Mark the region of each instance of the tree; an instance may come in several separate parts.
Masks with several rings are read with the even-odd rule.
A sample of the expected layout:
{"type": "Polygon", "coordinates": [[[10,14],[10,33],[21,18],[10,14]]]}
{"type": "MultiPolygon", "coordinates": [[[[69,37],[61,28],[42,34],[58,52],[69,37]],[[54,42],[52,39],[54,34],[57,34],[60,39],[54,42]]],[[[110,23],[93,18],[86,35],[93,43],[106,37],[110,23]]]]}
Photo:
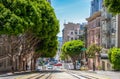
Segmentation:
{"type": "Polygon", "coordinates": [[[61,53],[60,55],[60,59],[63,60],[65,60],[65,56],[64,53],[61,53]]]}
{"type": "MultiPolygon", "coordinates": [[[[43,41],[48,38],[49,39],[56,37],[56,36],[59,31],[59,22],[56,17],[53,9],[50,5],[46,0],[0,0],[0,33],[1,35],[4,34],[9,36],[9,38],[16,37],[16,38],[20,36],[24,38],[24,43],[23,41],[17,42],[16,41],[16,45],[21,44],[20,47],[22,44],[22,50],[21,52],[22,56],[23,56],[32,51],[34,51],[36,50],[36,46],[41,43],[44,42],[45,44],[52,43],[50,42],[54,43],[55,42],[54,46],[58,46],[56,44],[57,39],[51,40],[47,40],[48,43],[45,43],[47,41],[43,41]]],[[[13,48],[13,50],[16,50],[14,47],[13,48]]],[[[52,52],[52,48],[48,50],[51,50],[52,52]]],[[[56,51],[54,48],[54,52],[56,51]]],[[[16,40],[19,41],[19,40],[20,39],[16,40]]],[[[13,52],[12,49],[11,52],[13,52]]],[[[46,50],[48,49],[47,47],[46,50]]],[[[17,52],[19,52],[18,50],[17,52]]]]}
{"type": "Polygon", "coordinates": [[[95,71],[95,57],[96,55],[94,54],[98,53],[99,56],[100,54],[100,52],[102,48],[99,46],[95,44],[93,44],[89,46],[87,50],[87,55],[89,58],[93,58],[93,71],[95,71]]]}
{"type": "Polygon", "coordinates": [[[61,53],[60,55],[60,59],[63,60],[67,59],[68,58],[66,54],[65,53],[61,53]]]}
{"type": "Polygon", "coordinates": [[[119,14],[120,12],[120,0],[104,0],[104,4],[107,8],[107,10],[113,14],[119,14]]]}
{"type": "Polygon", "coordinates": [[[69,41],[65,43],[64,44],[62,47],[62,53],[64,53],[64,54],[69,56],[72,60],[73,61],[74,69],[76,69],[76,59],[77,61],[81,52],[82,54],[82,48],[84,48],[84,42],[80,40],[71,40],[73,41],[69,41]]]}
{"type": "Polygon", "coordinates": [[[116,47],[109,49],[109,50],[108,54],[110,62],[112,63],[112,67],[116,70],[120,70],[120,48],[117,48],[116,47]]]}
{"type": "Polygon", "coordinates": [[[45,57],[54,57],[56,55],[58,43],[57,38],[57,36],[49,38],[47,38],[38,43],[37,47],[36,48],[36,54],[37,52],[40,56],[45,57]]]}

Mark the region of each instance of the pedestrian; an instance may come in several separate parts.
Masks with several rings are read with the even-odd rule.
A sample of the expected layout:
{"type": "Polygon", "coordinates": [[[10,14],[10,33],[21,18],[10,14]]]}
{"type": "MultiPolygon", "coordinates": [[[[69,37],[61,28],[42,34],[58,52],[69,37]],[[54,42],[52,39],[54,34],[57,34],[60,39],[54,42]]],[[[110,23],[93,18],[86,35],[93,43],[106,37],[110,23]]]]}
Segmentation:
{"type": "Polygon", "coordinates": [[[12,70],[12,73],[14,73],[14,67],[12,65],[12,69],[11,67],[12,70]]]}
{"type": "Polygon", "coordinates": [[[93,61],[93,71],[95,71],[95,63],[93,61]]]}

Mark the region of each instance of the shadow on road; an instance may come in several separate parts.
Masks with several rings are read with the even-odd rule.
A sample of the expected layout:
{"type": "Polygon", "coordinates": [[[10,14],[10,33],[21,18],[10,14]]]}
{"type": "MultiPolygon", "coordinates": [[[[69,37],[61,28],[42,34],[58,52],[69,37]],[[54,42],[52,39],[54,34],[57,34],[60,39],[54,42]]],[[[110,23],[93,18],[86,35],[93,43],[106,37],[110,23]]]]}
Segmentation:
{"type": "Polygon", "coordinates": [[[36,73],[49,73],[47,72],[57,73],[64,72],[60,70],[42,70],[40,71],[27,71],[25,72],[26,71],[22,72],[9,73],[5,73],[0,75],[0,77],[4,77],[13,76],[24,75],[36,73]]]}

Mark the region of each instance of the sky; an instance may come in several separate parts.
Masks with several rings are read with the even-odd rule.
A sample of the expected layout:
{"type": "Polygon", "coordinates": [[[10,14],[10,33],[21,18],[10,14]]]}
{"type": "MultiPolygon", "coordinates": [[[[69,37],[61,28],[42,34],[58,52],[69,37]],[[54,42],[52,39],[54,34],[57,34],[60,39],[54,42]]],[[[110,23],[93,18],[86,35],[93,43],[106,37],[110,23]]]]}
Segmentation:
{"type": "Polygon", "coordinates": [[[87,22],[86,19],[87,18],[90,16],[90,1],[92,0],[51,0],[51,4],[54,9],[55,12],[58,20],[59,20],[60,24],[60,31],[58,35],[56,35],[61,37],[62,35],[62,31],[64,27],[64,23],[72,22],[75,23],[80,23],[87,22]]]}

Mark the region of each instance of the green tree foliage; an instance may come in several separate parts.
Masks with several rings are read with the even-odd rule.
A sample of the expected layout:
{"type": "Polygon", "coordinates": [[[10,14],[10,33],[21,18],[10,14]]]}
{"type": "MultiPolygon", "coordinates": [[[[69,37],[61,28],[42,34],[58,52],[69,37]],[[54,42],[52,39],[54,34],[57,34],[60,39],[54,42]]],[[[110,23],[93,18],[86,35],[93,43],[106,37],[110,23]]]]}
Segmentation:
{"type": "MultiPolygon", "coordinates": [[[[50,57],[54,56],[57,49],[57,41],[56,36],[59,31],[59,22],[56,17],[53,9],[49,3],[45,0],[0,0],[0,34],[5,34],[10,36],[10,37],[14,36],[19,37],[17,36],[22,36],[24,37],[24,44],[22,47],[25,49],[21,51],[24,52],[25,52],[24,56],[26,53],[26,52],[30,52],[30,50],[38,50],[50,57]],[[44,45],[43,46],[42,48],[36,46],[41,46],[40,45],[44,45]],[[31,37],[30,39],[25,37],[28,37],[26,36],[31,37]],[[38,45],[38,42],[40,44],[38,45]],[[25,43],[26,41],[26,45],[25,43]],[[44,52],[43,50],[44,48],[44,52]],[[26,40],[27,39],[29,40],[26,40]],[[35,44],[32,44],[33,43],[35,44]],[[26,47],[23,47],[24,46],[26,47]],[[26,51],[27,50],[29,51],[26,51]]],[[[38,55],[38,52],[37,52],[35,56],[38,55]]],[[[19,43],[22,44],[23,44],[23,43],[19,43]]],[[[18,45],[17,43],[16,46],[18,45]]]]}
{"type": "MultiPolygon", "coordinates": [[[[56,41],[57,39],[52,40],[52,38],[56,38],[56,36],[59,31],[59,23],[56,17],[53,9],[50,5],[46,0],[0,0],[0,34],[6,34],[13,35],[17,35],[26,33],[32,35],[37,37],[35,38],[39,38],[40,42],[45,44],[49,44],[50,47],[51,46],[51,42],[57,44],[56,41]]],[[[48,50],[52,50],[50,49],[52,48],[44,46],[46,47],[44,49],[48,50]]],[[[54,46],[56,46],[55,44],[54,46]]]]}
{"type": "Polygon", "coordinates": [[[62,53],[60,55],[61,60],[65,60],[65,55],[66,54],[62,53]]]}
{"type": "Polygon", "coordinates": [[[120,12],[120,0],[104,0],[104,4],[107,8],[108,11],[114,14],[119,14],[120,12]]]}
{"type": "Polygon", "coordinates": [[[99,46],[95,44],[93,44],[89,46],[87,50],[87,53],[88,57],[93,58],[95,57],[95,53],[99,53],[100,52],[102,48],[99,46]]]}
{"type": "Polygon", "coordinates": [[[56,35],[55,37],[51,37],[51,39],[48,38],[44,39],[40,42],[38,44],[36,48],[36,53],[39,53],[40,56],[45,57],[54,57],[56,54],[58,44],[57,37],[56,35]]]}
{"type": "Polygon", "coordinates": [[[93,44],[89,46],[87,50],[87,55],[88,57],[93,59],[93,71],[95,71],[95,58],[97,52],[99,56],[100,54],[100,52],[102,48],[99,46],[95,44],[93,44]]]}
{"type": "Polygon", "coordinates": [[[69,57],[70,56],[64,53],[61,53],[60,55],[60,59],[63,60],[67,61],[69,57]]]}
{"type": "Polygon", "coordinates": [[[57,20],[53,9],[46,0],[0,0],[0,27],[1,25],[0,30],[0,32],[4,34],[4,33],[11,34],[19,34],[24,32],[29,31],[33,33],[35,33],[36,36],[37,34],[40,38],[44,37],[47,37],[49,35],[56,35],[57,32],[58,34],[59,28],[58,20],[57,20]]]}
{"type": "Polygon", "coordinates": [[[64,44],[62,47],[62,53],[64,53],[64,55],[68,55],[72,60],[74,65],[74,69],[76,69],[76,61],[78,58],[80,54],[81,52],[82,54],[82,48],[84,48],[84,42],[80,40],[71,40],[73,41],[69,41],[65,43],[64,44]]]}
{"type": "Polygon", "coordinates": [[[116,47],[109,49],[108,56],[109,54],[109,59],[112,64],[113,68],[116,70],[120,70],[120,48],[114,48],[116,47]]]}

